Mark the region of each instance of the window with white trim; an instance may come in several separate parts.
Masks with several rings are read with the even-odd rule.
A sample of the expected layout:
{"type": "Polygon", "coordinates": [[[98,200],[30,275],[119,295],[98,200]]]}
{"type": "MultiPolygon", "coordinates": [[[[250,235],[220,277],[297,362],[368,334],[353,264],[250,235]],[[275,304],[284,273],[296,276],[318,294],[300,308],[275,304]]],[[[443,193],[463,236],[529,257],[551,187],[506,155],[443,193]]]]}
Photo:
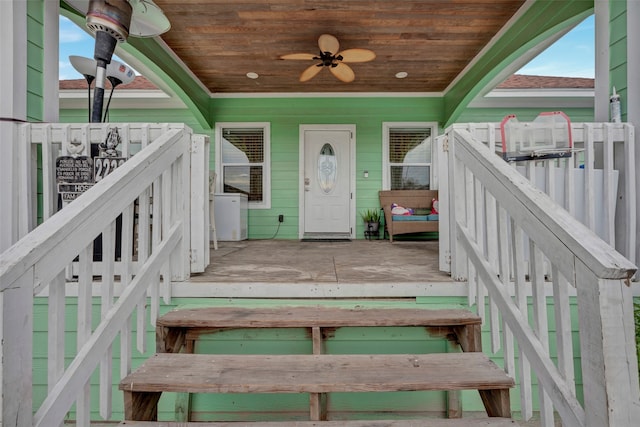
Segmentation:
{"type": "Polygon", "coordinates": [[[395,123],[394,122],[383,123],[383,189],[391,190],[429,189],[431,181],[432,142],[437,135],[437,124],[425,122],[395,123]]]}
{"type": "Polygon", "coordinates": [[[271,203],[270,196],[270,123],[216,123],[216,168],[218,172],[217,191],[224,193],[242,193],[247,194],[250,208],[270,208],[271,203]]]}

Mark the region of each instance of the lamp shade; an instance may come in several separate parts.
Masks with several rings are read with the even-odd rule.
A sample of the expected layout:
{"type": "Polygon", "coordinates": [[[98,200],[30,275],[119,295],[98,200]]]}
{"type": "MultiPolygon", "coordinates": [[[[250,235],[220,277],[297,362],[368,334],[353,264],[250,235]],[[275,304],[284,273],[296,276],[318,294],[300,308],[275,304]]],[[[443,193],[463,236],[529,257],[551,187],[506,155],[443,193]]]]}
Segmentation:
{"type": "MultiPolygon", "coordinates": [[[[135,78],[135,74],[132,68],[125,64],[115,60],[113,60],[107,65],[106,76],[115,78],[124,84],[131,83],[135,78]]],[[[85,76],[95,77],[96,72],[97,62],[93,59],[80,56],[72,55],[68,58],[76,71],[85,76]]]]}

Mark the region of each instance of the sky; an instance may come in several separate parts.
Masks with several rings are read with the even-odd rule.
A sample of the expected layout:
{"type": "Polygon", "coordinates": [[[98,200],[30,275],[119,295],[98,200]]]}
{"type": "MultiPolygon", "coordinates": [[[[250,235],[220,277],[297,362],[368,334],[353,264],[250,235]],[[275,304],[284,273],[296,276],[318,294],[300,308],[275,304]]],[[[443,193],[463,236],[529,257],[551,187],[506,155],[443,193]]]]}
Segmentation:
{"type": "MultiPolygon", "coordinates": [[[[579,77],[593,78],[595,73],[594,69],[595,57],[594,34],[594,17],[592,15],[517,72],[523,74],[546,76],[579,77]]],[[[90,35],[66,18],[61,15],[60,20],[60,54],[59,58],[60,64],[60,79],[77,79],[82,77],[70,64],[68,59],[69,55],[78,55],[93,58],[93,52],[94,40],[90,35]]],[[[118,57],[114,55],[114,59],[121,61],[118,57]]]]}
{"type": "Polygon", "coordinates": [[[581,23],[520,70],[517,74],[524,74],[546,76],[579,77],[594,78],[595,74],[595,25],[594,16],[592,15],[581,23]]]}
{"type": "MultiPolygon", "coordinates": [[[[59,80],[79,79],[84,77],[72,67],[69,61],[69,56],[74,55],[93,58],[94,54],[94,38],[81,28],[67,18],[60,15],[59,24],[59,80]]],[[[123,62],[121,59],[114,55],[113,59],[123,62]]]]}

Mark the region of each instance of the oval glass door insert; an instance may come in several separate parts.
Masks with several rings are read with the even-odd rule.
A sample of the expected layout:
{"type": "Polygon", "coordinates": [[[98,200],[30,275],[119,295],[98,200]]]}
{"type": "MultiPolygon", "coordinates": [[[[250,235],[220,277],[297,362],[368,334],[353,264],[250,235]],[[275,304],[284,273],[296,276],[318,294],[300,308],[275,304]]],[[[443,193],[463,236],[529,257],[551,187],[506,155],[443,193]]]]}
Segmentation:
{"type": "Polygon", "coordinates": [[[337,160],[334,149],[329,143],[325,143],[321,148],[318,159],[318,180],[320,188],[325,194],[329,194],[334,190],[337,180],[337,160]]]}

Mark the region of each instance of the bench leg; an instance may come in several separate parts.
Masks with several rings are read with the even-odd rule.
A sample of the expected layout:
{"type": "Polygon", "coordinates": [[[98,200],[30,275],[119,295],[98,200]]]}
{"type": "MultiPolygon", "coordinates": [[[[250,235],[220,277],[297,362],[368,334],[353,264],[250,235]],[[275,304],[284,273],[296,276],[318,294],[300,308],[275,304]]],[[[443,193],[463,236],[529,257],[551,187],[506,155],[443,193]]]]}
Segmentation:
{"type": "MultiPolygon", "coordinates": [[[[310,405],[310,421],[325,421],[327,418],[327,393],[309,393],[310,405]]],[[[322,329],[319,327],[311,327],[312,341],[312,351],[314,355],[324,354],[325,352],[322,329]]]]}
{"type": "Polygon", "coordinates": [[[157,421],[157,406],[162,392],[139,392],[123,391],[124,395],[124,404],[125,420],[138,421],[157,421]]]}
{"type": "MultiPolygon", "coordinates": [[[[461,390],[451,390],[446,392],[447,406],[447,418],[462,418],[462,411],[463,413],[462,405],[461,390]]],[[[447,353],[457,353],[461,351],[460,347],[456,345],[450,341],[447,341],[447,353]]]]}
{"type": "Polygon", "coordinates": [[[460,326],[452,327],[455,333],[460,346],[464,352],[482,352],[481,335],[481,325],[474,324],[472,325],[460,326]]]}
{"type": "Polygon", "coordinates": [[[186,331],[181,328],[169,328],[160,326],[156,328],[156,353],[179,353],[185,342],[186,331]]]}
{"type": "Polygon", "coordinates": [[[312,353],[316,355],[325,354],[325,347],[322,330],[320,327],[311,327],[312,343],[312,353]]]}
{"type": "Polygon", "coordinates": [[[191,393],[177,393],[175,401],[175,422],[189,422],[191,414],[191,393]]]}
{"type": "MultiPolygon", "coordinates": [[[[191,421],[191,405],[192,397],[191,393],[176,393],[175,406],[175,422],[187,422],[191,421]]],[[[184,348],[184,352],[190,354],[195,354],[195,340],[191,339],[185,341],[184,348]]]]}
{"type": "Polygon", "coordinates": [[[327,417],[327,393],[310,393],[310,421],[326,421],[327,417]]]}
{"type": "Polygon", "coordinates": [[[462,418],[462,404],[461,393],[458,389],[454,391],[447,391],[447,418],[455,419],[458,418],[462,418]]]}
{"type": "Polygon", "coordinates": [[[498,417],[511,418],[510,398],[509,389],[497,389],[493,390],[479,390],[480,395],[486,410],[488,417],[498,417]]]}

